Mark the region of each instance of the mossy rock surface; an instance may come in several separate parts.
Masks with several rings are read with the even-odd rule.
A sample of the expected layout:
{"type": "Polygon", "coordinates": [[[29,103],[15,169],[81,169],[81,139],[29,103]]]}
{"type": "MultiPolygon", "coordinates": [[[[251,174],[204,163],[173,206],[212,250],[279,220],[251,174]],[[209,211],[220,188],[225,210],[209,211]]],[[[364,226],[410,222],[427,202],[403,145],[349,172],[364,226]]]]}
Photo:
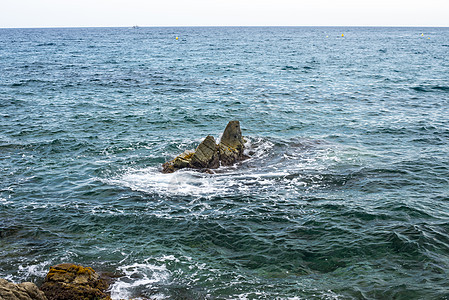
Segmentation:
{"type": "Polygon", "coordinates": [[[47,275],[41,289],[45,294],[48,300],[106,300],[110,299],[109,295],[105,292],[109,285],[110,280],[95,272],[92,268],[68,263],[65,263],[50,267],[49,273],[47,275]]]}

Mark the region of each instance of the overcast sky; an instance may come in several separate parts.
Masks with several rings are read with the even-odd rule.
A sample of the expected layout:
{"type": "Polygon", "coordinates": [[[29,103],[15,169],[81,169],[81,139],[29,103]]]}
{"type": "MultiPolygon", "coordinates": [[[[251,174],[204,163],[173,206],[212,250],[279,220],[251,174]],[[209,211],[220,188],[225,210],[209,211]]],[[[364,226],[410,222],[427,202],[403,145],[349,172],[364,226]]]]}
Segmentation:
{"type": "Polygon", "coordinates": [[[280,26],[449,26],[449,0],[428,0],[424,1],[412,0],[327,0],[217,0],[165,0],[161,1],[129,0],[1,0],[0,11],[0,27],[39,27],[130,26],[134,25],[145,26],[246,26],[254,25],[280,26]]]}

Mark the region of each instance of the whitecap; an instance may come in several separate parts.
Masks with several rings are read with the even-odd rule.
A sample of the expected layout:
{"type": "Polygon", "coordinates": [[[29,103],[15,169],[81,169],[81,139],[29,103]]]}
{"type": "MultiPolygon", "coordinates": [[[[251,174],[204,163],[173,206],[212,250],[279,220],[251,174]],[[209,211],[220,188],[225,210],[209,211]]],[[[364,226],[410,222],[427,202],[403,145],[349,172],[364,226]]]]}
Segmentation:
{"type": "MultiPolygon", "coordinates": [[[[147,260],[142,263],[136,263],[129,265],[122,266],[117,269],[125,275],[121,277],[111,285],[109,291],[113,300],[117,299],[144,299],[142,298],[135,298],[134,295],[138,289],[147,289],[157,283],[167,283],[170,278],[170,271],[166,268],[165,264],[158,265],[149,263],[147,260]]],[[[151,296],[151,299],[165,299],[167,296],[159,292],[151,296]]],[[[165,259],[161,259],[162,263],[165,259]]]]}
{"type": "Polygon", "coordinates": [[[180,170],[174,173],[166,174],[161,173],[158,169],[153,167],[139,170],[132,170],[116,178],[109,180],[109,184],[115,184],[127,187],[133,190],[149,193],[167,194],[174,195],[184,195],[205,196],[217,194],[224,191],[225,187],[217,183],[218,179],[214,176],[209,174],[201,173],[191,170],[180,170]]]}
{"type": "Polygon", "coordinates": [[[13,276],[12,275],[6,276],[5,280],[6,279],[14,282],[18,282],[29,281],[31,277],[38,278],[44,278],[47,274],[48,270],[48,266],[51,265],[51,261],[46,260],[48,261],[44,261],[37,264],[23,265],[19,265],[18,268],[18,274],[13,276]]]}
{"type": "Polygon", "coordinates": [[[344,157],[352,157],[337,147],[324,147],[319,143],[313,143],[309,141],[282,141],[277,144],[269,140],[261,138],[247,138],[246,151],[252,158],[230,167],[221,167],[212,174],[202,173],[195,170],[185,169],[169,174],[162,174],[157,166],[140,169],[129,169],[125,173],[117,175],[115,178],[102,180],[109,184],[124,186],[133,190],[151,194],[157,194],[165,196],[187,196],[197,198],[203,197],[208,198],[217,196],[252,195],[274,189],[280,192],[287,190],[303,189],[312,183],[311,187],[325,185],[317,174],[338,167],[344,167],[352,163],[344,157]]]}

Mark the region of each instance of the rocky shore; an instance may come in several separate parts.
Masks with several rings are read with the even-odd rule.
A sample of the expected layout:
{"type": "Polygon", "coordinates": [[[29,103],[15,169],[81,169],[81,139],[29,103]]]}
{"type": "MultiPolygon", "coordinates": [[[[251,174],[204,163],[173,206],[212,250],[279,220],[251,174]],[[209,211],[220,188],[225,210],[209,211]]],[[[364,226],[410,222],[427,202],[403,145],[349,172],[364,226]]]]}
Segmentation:
{"type": "Polygon", "coordinates": [[[64,263],[55,266],[51,266],[47,275],[43,283],[40,288],[35,284],[30,282],[26,282],[18,284],[12,283],[4,279],[0,279],[0,299],[3,300],[109,300],[111,299],[107,291],[112,279],[106,275],[95,272],[92,268],[74,264],[64,263]]]}
{"type": "MultiPolygon", "coordinates": [[[[111,300],[108,289],[112,281],[111,277],[97,272],[91,268],[70,263],[63,263],[49,267],[49,271],[40,287],[33,283],[27,282],[16,284],[8,281],[4,279],[0,279],[0,300],[111,300]]],[[[242,135],[239,121],[231,121],[227,124],[219,143],[217,144],[213,136],[207,136],[199,145],[195,151],[186,151],[180,155],[162,165],[162,173],[171,173],[184,168],[196,169],[205,172],[213,173],[212,169],[216,169],[222,166],[229,166],[247,158],[244,154],[244,145],[245,141],[242,135]]]]}

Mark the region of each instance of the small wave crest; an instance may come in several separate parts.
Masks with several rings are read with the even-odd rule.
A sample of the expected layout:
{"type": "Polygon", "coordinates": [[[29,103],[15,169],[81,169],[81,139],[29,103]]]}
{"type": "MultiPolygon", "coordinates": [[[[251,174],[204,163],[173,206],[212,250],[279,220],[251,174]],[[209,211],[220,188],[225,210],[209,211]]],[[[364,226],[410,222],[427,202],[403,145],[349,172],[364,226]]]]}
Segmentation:
{"type": "Polygon", "coordinates": [[[350,167],[360,163],[349,154],[323,141],[303,140],[289,140],[285,141],[265,138],[247,138],[246,153],[251,158],[230,167],[221,167],[212,174],[201,173],[195,170],[184,169],[170,174],[162,174],[158,167],[149,167],[141,169],[129,169],[124,173],[105,181],[109,184],[124,186],[133,190],[152,194],[203,197],[242,195],[255,195],[261,193],[295,191],[305,189],[338,185],[344,185],[346,180],[352,177],[342,174],[343,178],[337,178],[339,173],[331,170],[333,168],[350,167]]]}
{"type": "Polygon", "coordinates": [[[36,264],[31,263],[30,265],[25,263],[18,265],[17,271],[14,273],[10,273],[6,276],[4,276],[5,279],[10,281],[20,283],[18,282],[30,281],[35,282],[36,280],[40,280],[45,277],[48,271],[48,266],[51,265],[51,261],[47,260],[36,264]]]}
{"type": "MultiPolygon", "coordinates": [[[[143,291],[151,291],[153,285],[167,283],[170,278],[170,272],[166,267],[164,263],[165,260],[169,260],[176,259],[172,256],[168,256],[158,260],[158,264],[149,263],[149,258],[142,263],[136,263],[119,267],[119,271],[124,274],[110,286],[111,299],[147,299],[142,295],[143,291]],[[141,295],[136,297],[137,295],[141,295]]],[[[166,295],[157,291],[151,295],[151,299],[166,299],[166,295]]]]}
{"type": "Polygon", "coordinates": [[[110,180],[109,183],[125,186],[134,190],[144,192],[154,192],[160,194],[204,196],[215,194],[223,191],[223,187],[215,183],[217,182],[216,178],[210,175],[189,170],[181,170],[177,172],[169,174],[162,174],[159,169],[154,167],[137,170],[133,170],[115,179],[110,180]]]}
{"type": "Polygon", "coordinates": [[[449,92],[449,86],[443,86],[439,85],[429,86],[419,85],[421,86],[417,86],[410,88],[418,92],[425,92],[423,93],[432,92],[449,92]]]}

